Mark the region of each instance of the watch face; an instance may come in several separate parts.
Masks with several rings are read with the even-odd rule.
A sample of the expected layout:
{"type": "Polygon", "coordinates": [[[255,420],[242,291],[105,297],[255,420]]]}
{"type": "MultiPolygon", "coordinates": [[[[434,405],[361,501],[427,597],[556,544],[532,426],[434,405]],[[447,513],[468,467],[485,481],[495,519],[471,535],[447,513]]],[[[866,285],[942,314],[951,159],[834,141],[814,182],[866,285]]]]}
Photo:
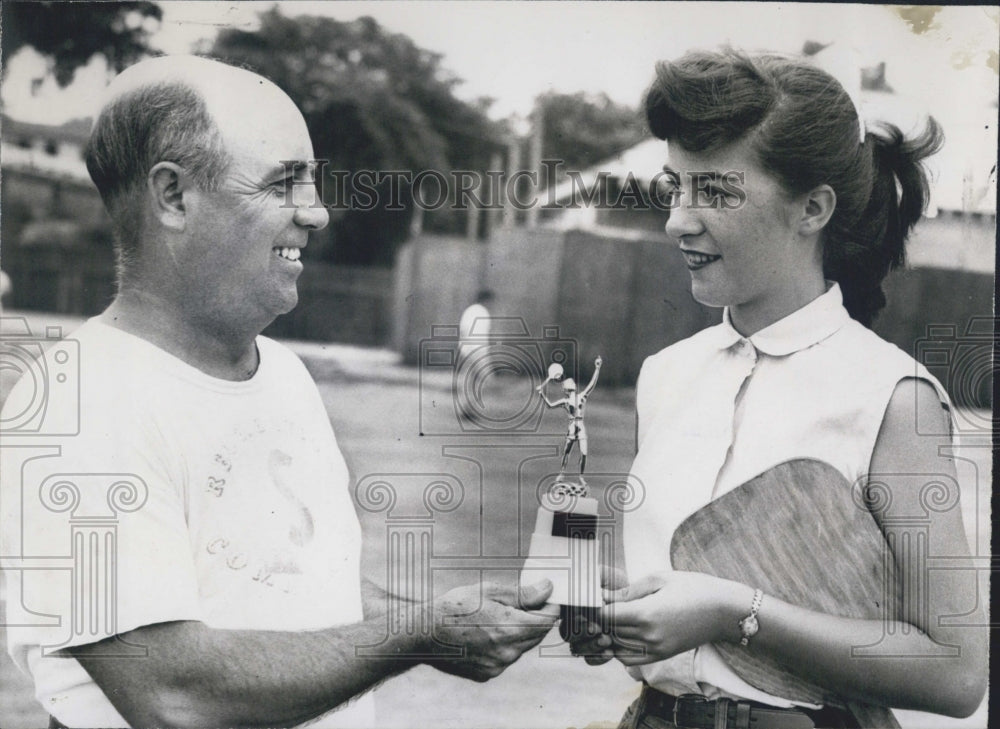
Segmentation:
{"type": "Polygon", "coordinates": [[[752,637],[758,632],[759,626],[758,619],[754,616],[747,616],[741,623],[741,628],[744,635],[748,637],[752,637]]]}

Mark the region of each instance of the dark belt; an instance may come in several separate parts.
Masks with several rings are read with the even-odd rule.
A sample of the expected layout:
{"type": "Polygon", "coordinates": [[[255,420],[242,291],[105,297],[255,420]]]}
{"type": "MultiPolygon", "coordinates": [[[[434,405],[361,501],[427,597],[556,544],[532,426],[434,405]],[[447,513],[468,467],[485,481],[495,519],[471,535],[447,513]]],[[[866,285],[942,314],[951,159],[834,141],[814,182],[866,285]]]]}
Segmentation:
{"type": "Polygon", "coordinates": [[[50,715],[48,725],[48,729],[71,729],[68,727],[53,716],[50,715]]]}
{"type": "Polygon", "coordinates": [[[785,709],[749,701],[740,701],[723,698],[710,700],[699,694],[685,694],[677,698],[648,687],[644,688],[640,713],[672,720],[675,725],[682,729],[812,729],[816,727],[846,727],[857,726],[852,717],[845,712],[831,707],[816,711],[801,709],[785,709]]]}

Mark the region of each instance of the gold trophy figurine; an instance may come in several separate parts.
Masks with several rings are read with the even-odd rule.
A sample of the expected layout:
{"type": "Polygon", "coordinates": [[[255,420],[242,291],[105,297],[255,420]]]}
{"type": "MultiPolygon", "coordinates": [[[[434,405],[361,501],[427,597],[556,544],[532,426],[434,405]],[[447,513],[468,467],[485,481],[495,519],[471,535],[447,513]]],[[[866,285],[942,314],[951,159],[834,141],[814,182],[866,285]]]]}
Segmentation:
{"type": "Polygon", "coordinates": [[[596,384],[603,361],[599,355],[595,360],[595,370],[590,382],[579,392],[573,378],[564,378],[563,368],[558,362],[549,365],[547,378],[535,389],[549,408],[563,407],[568,413],[568,427],[560,471],[546,493],[540,496],[540,504],[526,562],[521,574],[521,585],[531,584],[544,577],[552,581],[554,587],[550,602],[562,605],[563,635],[574,633],[584,617],[592,619],[603,603],[601,598],[599,553],[597,535],[598,501],[591,497],[583,475],[588,451],[584,415],[585,405],[596,384]],[[577,443],[580,450],[579,476],[574,482],[567,478],[566,469],[571,451],[577,443]],[[562,399],[552,401],[546,396],[545,387],[552,381],[561,382],[564,394],[562,399]]]}

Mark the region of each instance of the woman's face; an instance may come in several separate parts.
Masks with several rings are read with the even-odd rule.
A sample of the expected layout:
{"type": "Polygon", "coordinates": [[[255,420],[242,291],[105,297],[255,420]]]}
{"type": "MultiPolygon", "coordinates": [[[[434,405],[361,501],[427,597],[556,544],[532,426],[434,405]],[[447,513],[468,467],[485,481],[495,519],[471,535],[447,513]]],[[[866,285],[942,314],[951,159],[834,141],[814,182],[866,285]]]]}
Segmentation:
{"type": "Polygon", "coordinates": [[[770,174],[763,170],[745,140],[707,153],[692,153],[675,143],[669,144],[668,161],[663,170],[678,189],[666,228],[667,235],[679,244],[692,277],[692,294],[697,301],[714,307],[729,306],[733,322],[746,336],[809,303],[823,288],[821,252],[818,239],[801,237],[798,229],[806,201],[791,197],[770,174]]]}

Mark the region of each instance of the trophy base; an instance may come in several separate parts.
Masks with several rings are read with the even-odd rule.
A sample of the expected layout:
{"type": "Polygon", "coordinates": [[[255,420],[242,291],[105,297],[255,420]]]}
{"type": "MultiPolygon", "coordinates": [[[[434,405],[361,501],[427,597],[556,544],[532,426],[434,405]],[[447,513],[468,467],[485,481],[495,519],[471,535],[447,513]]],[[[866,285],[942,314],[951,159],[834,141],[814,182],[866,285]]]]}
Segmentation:
{"type": "Polygon", "coordinates": [[[592,637],[592,635],[588,630],[588,625],[600,625],[599,608],[593,607],[566,605],[560,605],[560,636],[567,642],[583,638],[592,637]]]}
{"type": "Polygon", "coordinates": [[[520,582],[523,587],[546,577],[553,583],[553,590],[548,602],[570,607],[596,610],[602,606],[597,532],[598,501],[590,497],[587,486],[558,479],[541,498],[527,559],[522,570],[520,582]]]}
{"type": "Polygon", "coordinates": [[[556,480],[549,488],[549,493],[552,497],[557,498],[569,496],[586,498],[590,496],[590,490],[581,473],[579,476],[579,481],[575,483],[566,480],[565,474],[559,474],[556,480]]]}

